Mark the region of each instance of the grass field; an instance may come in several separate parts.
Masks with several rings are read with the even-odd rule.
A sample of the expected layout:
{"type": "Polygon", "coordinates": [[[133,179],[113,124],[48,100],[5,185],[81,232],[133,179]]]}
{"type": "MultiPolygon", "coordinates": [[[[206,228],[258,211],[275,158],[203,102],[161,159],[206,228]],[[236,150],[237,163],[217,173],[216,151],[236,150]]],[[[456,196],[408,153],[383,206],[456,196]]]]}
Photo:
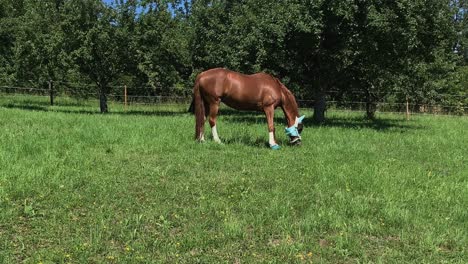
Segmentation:
{"type": "Polygon", "coordinates": [[[120,105],[110,105],[111,114],[99,115],[96,106],[68,101],[59,102],[59,106],[47,107],[47,101],[24,97],[23,100],[0,97],[0,263],[316,263],[466,263],[468,259],[468,117],[428,116],[414,116],[407,122],[402,115],[379,114],[379,120],[373,123],[362,119],[362,113],[330,112],[328,122],[320,127],[306,123],[302,147],[288,147],[280,112],[277,120],[278,138],[283,148],[279,151],[272,151],[265,147],[268,137],[264,116],[224,110],[219,119],[218,129],[223,145],[210,142],[199,144],[194,142],[194,117],[184,112],[185,107],[133,106],[125,113],[120,105]]]}

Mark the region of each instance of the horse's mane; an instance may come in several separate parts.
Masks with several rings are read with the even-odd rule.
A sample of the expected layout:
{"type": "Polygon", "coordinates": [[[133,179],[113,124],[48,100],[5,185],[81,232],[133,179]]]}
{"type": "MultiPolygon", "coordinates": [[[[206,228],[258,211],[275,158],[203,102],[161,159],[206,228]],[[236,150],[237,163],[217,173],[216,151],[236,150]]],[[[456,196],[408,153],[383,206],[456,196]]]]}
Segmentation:
{"type": "Polygon", "coordinates": [[[293,102],[297,109],[297,104],[294,96],[290,90],[277,78],[275,77],[273,77],[274,79],[280,87],[285,96],[287,96],[289,100],[293,102]]]}
{"type": "Polygon", "coordinates": [[[274,77],[272,77],[277,83],[280,87],[283,95],[284,96],[288,99],[286,100],[291,103],[293,107],[294,107],[297,111],[298,107],[295,97],[292,93],[278,78],[274,77]]]}

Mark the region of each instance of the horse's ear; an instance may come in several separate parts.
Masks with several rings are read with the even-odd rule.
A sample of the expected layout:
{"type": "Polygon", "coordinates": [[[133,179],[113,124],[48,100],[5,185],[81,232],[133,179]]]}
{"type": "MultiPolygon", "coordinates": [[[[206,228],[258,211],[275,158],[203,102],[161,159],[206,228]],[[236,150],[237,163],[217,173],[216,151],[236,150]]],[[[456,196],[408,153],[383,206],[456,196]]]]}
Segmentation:
{"type": "Polygon", "coordinates": [[[302,116],[298,118],[299,123],[302,123],[305,117],[305,115],[302,116]]]}

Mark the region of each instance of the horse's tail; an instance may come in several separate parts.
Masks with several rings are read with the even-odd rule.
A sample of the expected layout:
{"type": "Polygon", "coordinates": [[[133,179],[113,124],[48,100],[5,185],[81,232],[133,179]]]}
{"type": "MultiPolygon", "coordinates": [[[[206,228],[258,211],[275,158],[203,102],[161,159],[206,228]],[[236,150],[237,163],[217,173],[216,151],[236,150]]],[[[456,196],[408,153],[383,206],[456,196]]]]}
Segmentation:
{"type": "Polygon", "coordinates": [[[192,96],[192,100],[190,105],[187,111],[189,113],[193,114],[195,113],[194,106],[194,99],[192,96]]]}
{"type": "Polygon", "coordinates": [[[193,91],[194,95],[193,99],[194,103],[195,121],[196,119],[195,139],[197,140],[201,140],[202,138],[201,137],[204,129],[205,115],[205,108],[203,100],[201,95],[199,79],[197,78],[196,82],[195,83],[193,91]]]}

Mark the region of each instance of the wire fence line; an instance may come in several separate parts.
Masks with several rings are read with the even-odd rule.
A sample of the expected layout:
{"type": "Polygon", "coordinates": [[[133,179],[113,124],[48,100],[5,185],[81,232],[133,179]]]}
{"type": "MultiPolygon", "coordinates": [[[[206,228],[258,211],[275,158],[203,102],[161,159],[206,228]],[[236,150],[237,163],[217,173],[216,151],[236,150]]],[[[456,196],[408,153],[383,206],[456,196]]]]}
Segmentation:
{"type": "MultiPolygon", "coordinates": [[[[374,97],[385,97],[390,96],[403,97],[407,96],[414,97],[431,96],[439,99],[444,98],[455,98],[468,100],[468,93],[457,94],[439,93],[430,95],[430,94],[421,95],[416,93],[412,94],[409,94],[403,91],[391,91],[387,92],[377,91],[351,90],[329,90],[325,92],[329,96],[335,97],[355,95],[364,96],[368,94],[374,97]]],[[[182,90],[186,97],[187,93],[191,93],[191,89],[183,89],[176,87],[166,89],[150,86],[144,86],[132,87],[124,85],[110,85],[106,86],[112,91],[108,94],[115,96],[119,95],[123,96],[123,91],[126,87],[130,96],[131,92],[141,95],[145,93],[167,93],[163,96],[169,96],[176,97],[181,95],[172,95],[174,90],[178,90],[180,94],[182,90]]],[[[78,83],[61,81],[50,81],[54,83],[53,90],[56,93],[63,93],[71,95],[76,94],[100,95],[97,92],[90,92],[82,88],[91,88],[95,91],[97,91],[97,86],[93,84],[78,83]],[[57,88],[56,84],[66,84],[57,88]]],[[[50,92],[50,89],[31,87],[22,87],[7,85],[2,85],[0,88],[5,89],[10,89],[32,91],[50,92]]]]}
{"type": "MultiPolygon", "coordinates": [[[[153,86],[129,87],[122,85],[117,86],[113,85],[107,87],[112,89],[108,96],[124,96],[123,89],[126,87],[129,93],[129,96],[137,97],[160,96],[164,96],[176,98],[179,97],[187,97],[187,95],[184,96],[168,94],[162,95],[144,95],[144,93],[149,94],[157,92],[161,93],[164,89],[152,87],[153,86]],[[133,92],[138,95],[131,95],[130,91],[133,92]]],[[[368,93],[375,97],[385,97],[390,96],[399,97],[403,97],[407,96],[414,97],[429,96],[427,95],[420,95],[416,94],[410,95],[402,91],[380,92],[368,92],[360,90],[345,90],[341,91],[335,90],[326,91],[327,96],[335,97],[355,95],[365,95],[368,93]]],[[[100,94],[96,92],[91,92],[81,89],[72,89],[72,87],[63,86],[58,89],[54,88],[52,91],[59,96],[59,94],[66,95],[83,94],[97,96],[100,94]]],[[[4,85],[0,86],[0,90],[13,90],[43,93],[49,93],[51,89],[32,87],[24,87],[4,85]]],[[[430,95],[437,98],[455,98],[468,100],[468,93],[458,94],[436,93],[438,94],[430,95]]],[[[85,84],[73,83],[78,88],[89,88],[89,87],[97,89],[96,85],[90,84],[85,84]]],[[[310,101],[311,99],[298,98],[298,101],[310,101]]],[[[175,88],[165,89],[169,92],[180,88],[175,88]]],[[[67,83],[59,81],[58,83],[67,83]]],[[[184,91],[192,91],[186,89],[184,91]]]]}
{"type": "MultiPolygon", "coordinates": [[[[377,112],[399,113],[430,114],[466,115],[468,112],[468,98],[467,94],[437,94],[436,96],[439,101],[421,102],[414,101],[402,92],[396,92],[394,93],[385,93],[385,97],[381,96],[383,100],[372,102],[377,112]],[[387,97],[391,97],[390,101],[387,97]]],[[[120,86],[110,86],[111,92],[106,95],[109,100],[114,103],[123,104],[127,107],[134,105],[154,105],[179,106],[184,105],[188,108],[192,100],[191,95],[173,95],[161,94],[159,89],[144,87],[128,87],[124,85],[120,86]]],[[[73,89],[68,82],[68,86],[62,86],[57,89],[51,86],[47,89],[34,87],[28,87],[0,85],[0,95],[4,97],[11,96],[25,96],[46,97],[50,98],[50,103],[54,105],[54,99],[59,100],[55,103],[60,106],[60,99],[67,98],[81,102],[88,100],[98,99],[100,95],[95,89],[73,89]]],[[[326,92],[326,101],[327,109],[342,110],[361,111],[365,110],[368,102],[362,100],[365,91],[332,91],[326,92]],[[350,98],[356,98],[356,100],[340,99],[347,96],[350,98]],[[352,95],[362,95],[355,97],[349,96],[352,95]]],[[[297,102],[300,108],[313,108],[316,100],[309,98],[298,98],[297,102]]],[[[96,88],[95,85],[73,83],[78,88],[96,88]]]]}

